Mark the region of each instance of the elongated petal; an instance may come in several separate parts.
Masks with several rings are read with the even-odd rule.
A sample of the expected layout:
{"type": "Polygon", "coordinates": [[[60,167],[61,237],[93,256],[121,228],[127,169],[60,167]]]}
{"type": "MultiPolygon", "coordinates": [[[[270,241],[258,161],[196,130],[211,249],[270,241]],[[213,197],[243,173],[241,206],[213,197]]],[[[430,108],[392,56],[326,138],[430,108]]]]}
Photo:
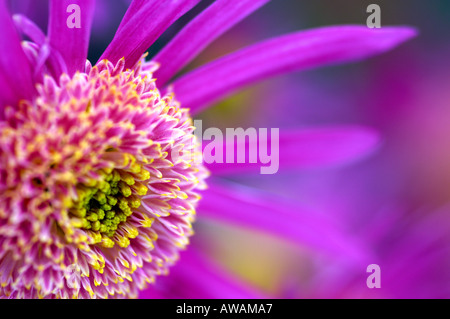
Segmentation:
{"type": "Polygon", "coordinates": [[[101,58],[110,60],[114,64],[123,57],[125,57],[126,67],[130,68],[140,59],[142,55],[158,38],[168,27],[180,17],[196,5],[201,0],[134,0],[131,5],[115,35],[114,39],[105,51],[101,58]]]}
{"type": "MultiPolygon", "coordinates": [[[[213,162],[215,158],[208,159],[209,151],[203,153],[204,160],[214,175],[224,174],[241,173],[273,174],[279,172],[285,172],[289,169],[308,169],[322,167],[327,167],[346,164],[367,155],[374,150],[380,141],[379,135],[374,131],[368,128],[353,126],[334,127],[285,131],[280,132],[278,142],[276,137],[270,129],[265,134],[258,130],[259,138],[254,135],[244,143],[237,139],[233,143],[229,138],[222,148],[223,154],[223,163],[213,162]],[[245,153],[245,163],[238,163],[238,157],[245,153]],[[256,162],[250,162],[252,156],[256,158],[256,162]],[[233,157],[226,158],[230,155],[230,149],[233,153],[233,157]]],[[[203,141],[203,147],[213,148],[210,143],[215,142],[203,141]]]]}
{"type": "Polygon", "coordinates": [[[327,65],[359,60],[391,49],[415,35],[415,31],[407,27],[384,27],[380,29],[370,29],[365,26],[338,26],[321,28],[290,34],[263,42],[223,57],[187,74],[174,82],[173,87],[178,99],[184,107],[190,108],[194,114],[209,105],[245,86],[269,77],[288,72],[302,70],[327,65]]]}
{"type": "Polygon", "coordinates": [[[13,106],[21,99],[27,99],[31,97],[34,91],[30,66],[21,46],[19,37],[17,33],[12,19],[8,11],[4,0],[0,0],[0,88],[0,118],[3,117],[3,108],[8,105],[13,106]]]}
{"type": "Polygon", "coordinates": [[[13,20],[16,26],[22,33],[26,35],[35,43],[39,45],[43,45],[46,40],[46,36],[42,30],[32,21],[25,16],[25,15],[20,14],[17,14],[13,15],[13,20]]]}
{"type": "Polygon", "coordinates": [[[56,50],[62,57],[66,64],[69,75],[73,75],[76,71],[80,71],[84,69],[86,62],[88,51],[91,28],[94,14],[95,0],[52,0],[50,3],[50,15],[48,31],[48,35],[50,43],[52,49],[56,50]]]}
{"type": "Polygon", "coordinates": [[[184,299],[253,299],[267,297],[247,285],[243,282],[239,281],[230,274],[221,269],[211,261],[207,259],[193,247],[190,247],[188,251],[183,253],[179,261],[175,266],[171,268],[169,276],[161,278],[158,278],[155,285],[140,293],[139,298],[146,299],[150,298],[155,299],[179,298],[184,299]]]}
{"type": "Polygon", "coordinates": [[[356,240],[343,232],[341,227],[326,215],[301,207],[297,204],[283,200],[274,195],[233,185],[233,189],[228,184],[226,188],[217,184],[210,182],[209,188],[204,194],[199,207],[199,216],[208,217],[270,233],[286,239],[336,257],[343,258],[349,262],[364,263],[368,255],[368,251],[358,244],[356,240]]]}
{"type": "Polygon", "coordinates": [[[158,80],[158,85],[161,87],[184,66],[213,41],[240,21],[269,1],[270,0],[217,0],[209,7],[191,22],[167,45],[155,56],[153,60],[160,63],[162,67],[155,73],[158,80]]]}

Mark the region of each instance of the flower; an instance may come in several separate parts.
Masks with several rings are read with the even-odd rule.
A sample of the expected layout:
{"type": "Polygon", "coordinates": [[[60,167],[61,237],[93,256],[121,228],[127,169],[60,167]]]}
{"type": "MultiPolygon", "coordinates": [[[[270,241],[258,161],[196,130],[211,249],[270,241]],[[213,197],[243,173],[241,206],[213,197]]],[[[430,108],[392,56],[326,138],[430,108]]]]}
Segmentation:
{"type": "MultiPolygon", "coordinates": [[[[255,81],[281,73],[361,59],[390,49],[415,35],[410,28],[392,27],[375,30],[357,26],[332,27],[294,33],[266,41],[223,57],[170,82],[174,75],[212,41],[268,1],[264,0],[227,1],[218,0],[194,19],[163,49],[150,61],[145,61],[144,53],[172,23],[197,4],[199,0],[133,1],[123,19],[114,38],[97,63],[86,62],[95,0],[51,0],[47,36],[31,21],[22,15],[10,16],[4,0],[0,0],[1,51],[0,68],[0,240],[1,296],[17,298],[77,298],[136,297],[139,291],[174,264],[181,250],[188,244],[200,190],[204,189],[207,170],[198,158],[202,153],[193,133],[191,116],[216,101],[255,81]],[[74,1],[78,7],[73,9],[80,25],[68,26],[68,8],[74,1]],[[17,30],[31,40],[21,42],[17,30]]],[[[275,201],[270,203],[256,196],[257,205],[251,199],[213,185],[204,194],[203,208],[220,218],[238,219],[244,223],[271,228],[296,240],[304,240],[328,250],[360,258],[358,250],[345,240],[332,225],[316,227],[318,221],[304,220],[305,215],[294,216],[275,201]],[[329,245],[318,238],[325,233],[338,242],[329,245]],[[237,209],[231,211],[221,202],[232,199],[237,209]],[[263,210],[264,214],[256,215],[256,210],[263,210]],[[310,232],[321,228],[321,233],[310,232]]],[[[373,132],[358,128],[346,128],[337,130],[289,132],[280,136],[280,148],[287,152],[279,154],[281,167],[338,163],[367,152],[377,140],[373,132]],[[298,147],[302,142],[315,150],[298,147]],[[337,140],[342,140],[338,147],[331,147],[337,140]]],[[[234,169],[228,165],[213,167],[212,172],[234,169]]],[[[245,164],[235,168],[245,171],[253,167],[245,164]]]]}
{"type": "Polygon", "coordinates": [[[124,59],[115,65],[103,61],[70,78],[66,75],[61,76],[58,84],[50,77],[44,78],[44,84],[37,87],[38,96],[32,104],[26,101],[19,105],[21,112],[7,111],[1,137],[2,175],[6,177],[2,184],[1,207],[4,237],[2,264],[20,268],[20,274],[11,276],[5,282],[4,293],[25,297],[46,296],[50,294],[63,298],[97,296],[101,297],[128,292],[131,296],[136,295],[136,289],[153,280],[155,275],[165,271],[176,258],[176,251],[186,245],[190,236],[195,204],[199,197],[196,190],[204,188],[205,169],[193,160],[190,147],[195,146],[192,124],[185,109],[180,109],[170,96],[161,97],[151,78],[151,70],[123,70],[124,59]],[[66,286],[63,281],[64,270],[74,264],[81,265],[81,290],[66,286]],[[171,156],[176,149],[182,150],[176,159],[171,156]],[[45,278],[42,283],[35,284],[37,276],[45,278]],[[131,286],[128,280],[132,276],[134,282],[131,286]]]}

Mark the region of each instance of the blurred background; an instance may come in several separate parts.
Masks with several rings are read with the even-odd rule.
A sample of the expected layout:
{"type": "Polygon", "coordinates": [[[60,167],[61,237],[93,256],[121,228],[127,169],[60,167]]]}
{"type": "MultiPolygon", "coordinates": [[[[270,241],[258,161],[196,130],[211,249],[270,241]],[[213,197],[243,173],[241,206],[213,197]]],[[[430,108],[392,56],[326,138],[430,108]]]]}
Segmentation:
{"type": "Polygon", "coordinates": [[[196,240],[201,244],[207,238],[213,238],[205,250],[234,272],[268,292],[276,295],[298,297],[390,297],[405,298],[450,297],[450,210],[446,208],[450,200],[450,1],[341,1],[329,0],[307,1],[273,1],[229,32],[212,46],[197,60],[198,64],[210,60],[221,52],[230,52],[249,43],[296,30],[336,24],[365,24],[368,14],[365,9],[373,2],[381,6],[381,25],[407,25],[416,27],[420,33],[418,37],[390,52],[356,64],[331,67],[283,76],[256,85],[202,114],[203,119],[212,126],[235,127],[313,127],[344,124],[360,124],[376,129],[382,135],[382,144],[370,157],[346,167],[264,176],[233,176],[233,180],[257,188],[263,188],[335,216],[345,224],[348,232],[369,246],[377,258],[373,262],[381,266],[382,289],[367,289],[365,280],[367,276],[366,269],[348,269],[327,259],[322,260],[312,252],[267,236],[215,223],[198,224],[196,240]]]}
{"type": "Polygon", "coordinates": [[[365,24],[368,14],[365,9],[373,2],[381,6],[381,25],[407,25],[416,27],[420,33],[418,37],[390,52],[362,62],[287,75],[266,81],[250,88],[202,114],[202,118],[212,126],[235,127],[318,127],[330,125],[360,124],[376,129],[382,135],[382,144],[370,157],[346,167],[313,170],[272,176],[233,176],[232,180],[257,188],[262,188],[300,202],[337,217],[345,226],[348,233],[368,245],[376,257],[373,263],[380,264],[382,289],[368,289],[366,285],[367,269],[350,269],[340,264],[318,256],[312,251],[255,232],[215,223],[198,223],[196,241],[200,244],[210,239],[205,251],[234,272],[270,294],[287,297],[378,298],[450,298],[450,145],[450,1],[337,1],[333,0],[299,1],[273,1],[229,32],[212,46],[197,60],[198,64],[210,60],[221,52],[230,52],[249,43],[296,30],[336,24],[365,24]]]}
{"type": "MultiPolygon", "coordinates": [[[[264,39],[299,30],[329,25],[366,24],[367,6],[373,2],[381,6],[381,25],[409,25],[419,29],[419,36],[394,50],[362,62],[286,75],[271,79],[250,87],[199,115],[204,121],[203,127],[276,127],[280,128],[317,127],[353,124],[367,126],[378,131],[382,137],[382,144],[368,157],[349,166],[267,175],[238,175],[227,177],[230,181],[265,190],[315,208],[340,220],[349,234],[368,247],[375,257],[372,262],[381,266],[381,289],[368,289],[366,285],[366,268],[354,269],[318,254],[311,250],[256,231],[198,218],[192,242],[205,254],[234,275],[270,296],[288,298],[450,298],[450,292],[450,19],[450,1],[442,0],[375,1],[355,0],[273,0],[217,40],[188,67],[186,71],[220,56],[264,39]]],[[[98,1],[89,54],[91,61],[96,61],[111,40],[129,2],[124,0],[106,1],[98,1]]],[[[213,1],[203,1],[197,8],[172,26],[149,52],[152,57],[187,21],[213,1]]],[[[28,15],[45,26],[46,17],[41,14],[34,17],[32,12],[28,15]]]]}

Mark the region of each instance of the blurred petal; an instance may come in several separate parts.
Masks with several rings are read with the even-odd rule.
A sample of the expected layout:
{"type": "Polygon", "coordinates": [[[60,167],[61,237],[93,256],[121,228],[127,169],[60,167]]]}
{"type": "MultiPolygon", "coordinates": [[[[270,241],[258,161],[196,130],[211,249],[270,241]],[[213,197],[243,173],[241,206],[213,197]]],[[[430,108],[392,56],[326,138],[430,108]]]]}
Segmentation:
{"type": "Polygon", "coordinates": [[[25,54],[21,46],[20,39],[17,33],[12,19],[8,11],[4,0],[0,0],[0,88],[0,119],[4,116],[3,111],[4,107],[8,105],[14,106],[20,99],[29,99],[34,92],[30,67],[25,54]]]}
{"type": "Polygon", "coordinates": [[[273,76],[288,72],[308,69],[328,65],[360,60],[389,50],[412,37],[416,34],[413,29],[406,27],[384,27],[380,29],[370,29],[365,26],[337,26],[320,28],[307,31],[302,31],[268,40],[223,57],[185,75],[173,83],[173,89],[178,99],[184,107],[190,108],[194,114],[213,103],[250,84],[264,79],[273,76]]]}
{"type": "Polygon", "coordinates": [[[170,25],[196,5],[201,0],[134,0],[131,5],[116,33],[114,38],[103,54],[100,59],[108,59],[114,64],[123,57],[125,57],[127,68],[131,68],[140,59],[142,55],[159,37],[170,25]]]}
{"type": "MultiPolygon", "coordinates": [[[[380,141],[379,135],[375,131],[363,127],[350,126],[346,127],[338,127],[334,128],[330,127],[321,129],[308,129],[280,132],[279,141],[279,171],[284,173],[289,169],[308,169],[320,167],[326,167],[347,164],[369,154],[370,152],[374,150],[380,141]]],[[[267,167],[276,165],[277,156],[273,155],[271,134],[269,129],[266,143],[264,136],[260,136],[259,143],[263,143],[267,145],[267,150],[271,158],[271,162],[262,163],[259,154],[256,163],[249,163],[249,153],[258,154],[260,147],[256,139],[247,140],[245,144],[229,141],[223,147],[223,153],[226,154],[227,147],[234,150],[234,159],[232,163],[212,163],[206,165],[215,175],[222,174],[245,173],[261,173],[261,167],[267,167]],[[237,163],[237,153],[245,151],[246,157],[246,163],[237,163]]],[[[210,141],[203,141],[203,147],[207,146],[210,141]]]]}
{"type": "MultiPolygon", "coordinates": [[[[447,207],[439,211],[426,211],[425,216],[413,217],[417,212],[389,210],[389,218],[391,214],[404,215],[401,220],[397,220],[390,225],[385,225],[386,231],[382,237],[378,238],[370,244],[377,253],[370,262],[381,266],[382,278],[382,289],[369,289],[360,284],[367,279],[367,272],[350,270],[344,267],[329,267],[325,264],[319,272],[320,276],[311,279],[311,285],[315,287],[315,294],[311,298],[384,298],[411,299],[448,298],[450,291],[450,237],[449,208],[447,207]]],[[[358,236],[367,239],[364,235],[372,230],[371,223],[364,232],[358,236]]]]}
{"type": "Polygon", "coordinates": [[[34,42],[39,45],[43,45],[46,40],[46,36],[42,30],[32,21],[25,16],[25,15],[20,14],[16,14],[13,16],[13,20],[16,26],[21,32],[27,36],[34,42]]]}
{"type": "Polygon", "coordinates": [[[47,25],[48,21],[48,0],[9,0],[9,8],[11,9],[11,13],[16,14],[23,14],[33,21],[39,25],[47,25]]]}
{"type": "Polygon", "coordinates": [[[168,44],[152,59],[163,66],[155,73],[158,80],[158,85],[161,87],[169,80],[183,67],[193,59],[206,47],[217,38],[270,0],[217,0],[179,32],[175,38],[168,44]]]}
{"type": "Polygon", "coordinates": [[[277,236],[340,258],[346,262],[361,263],[367,262],[368,251],[352,237],[344,233],[339,225],[328,216],[319,213],[311,209],[306,209],[293,202],[289,202],[274,195],[240,186],[224,187],[210,181],[209,188],[204,194],[199,206],[199,216],[212,218],[251,228],[273,234],[277,236]]]}
{"type": "Polygon", "coordinates": [[[90,34],[94,12],[95,0],[51,0],[50,5],[50,14],[48,32],[49,41],[52,49],[56,50],[62,57],[66,64],[69,75],[73,75],[77,71],[83,71],[85,66],[88,52],[90,34]],[[69,6],[74,4],[79,6],[80,10],[80,28],[75,27],[71,29],[68,25],[68,20],[74,11],[69,10],[69,6]]]}
{"type": "Polygon", "coordinates": [[[164,299],[169,298],[192,299],[257,299],[265,297],[230,274],[221,269],[211,261],[206,259],[191,246],[188,251],[181,254],[179,262],[174,266],[170,270],[169,276],[157,278],[155,285],[141,292],[139,296],[142,299],[164,299]]]}

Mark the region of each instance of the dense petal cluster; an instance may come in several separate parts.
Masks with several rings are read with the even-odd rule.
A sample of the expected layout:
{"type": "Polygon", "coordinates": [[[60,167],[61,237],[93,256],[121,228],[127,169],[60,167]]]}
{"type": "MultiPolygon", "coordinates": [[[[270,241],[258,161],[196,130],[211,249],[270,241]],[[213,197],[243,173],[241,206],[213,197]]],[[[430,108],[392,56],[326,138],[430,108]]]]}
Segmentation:
{"type": "Polygon", "coordinates": [[[19,110],[5,109],[6,120],[1,122],[0,147],[0,295],[18,298],[55,297],[59,298],[136,296],[138,290],[154,280],[155,276],[164,272],[178,258],[178,251],[187,245],[199,195],[197,191],[205,187],[206,170],[202,166],[188,110],[180,107],[171,94],[161,95],[152,76],[157,66],[153,63],[141,61],[133,69],[125,69],[125,62],[123,58],[115,65],[104,59],[93,67],[88,62],[85,72],[78,72],[71,77],[64,73],[57,81],[47,75],[37,87],[37,97],[31,101],[21,100],[19,110]]]}

